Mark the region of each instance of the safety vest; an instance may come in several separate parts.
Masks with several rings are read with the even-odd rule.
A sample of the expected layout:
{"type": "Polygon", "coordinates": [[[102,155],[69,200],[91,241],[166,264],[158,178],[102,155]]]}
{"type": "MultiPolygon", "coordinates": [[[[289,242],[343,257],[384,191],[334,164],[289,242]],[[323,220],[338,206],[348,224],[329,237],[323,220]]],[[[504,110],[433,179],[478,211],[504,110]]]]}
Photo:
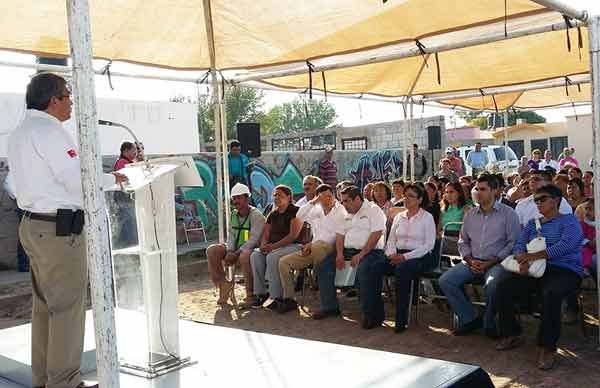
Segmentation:
{"type": "Polygon", "coordinates": [[[231,217],[231,222],[230,222],[232,229],[236,235],[236,250],[246,242],[249,238],[251,223],[250,218],[252,210],[251,207],[249,215],[244,219],[242,224],[240,226],[240,221],[239,216],[236,210],[232,212],[231,217]]]}

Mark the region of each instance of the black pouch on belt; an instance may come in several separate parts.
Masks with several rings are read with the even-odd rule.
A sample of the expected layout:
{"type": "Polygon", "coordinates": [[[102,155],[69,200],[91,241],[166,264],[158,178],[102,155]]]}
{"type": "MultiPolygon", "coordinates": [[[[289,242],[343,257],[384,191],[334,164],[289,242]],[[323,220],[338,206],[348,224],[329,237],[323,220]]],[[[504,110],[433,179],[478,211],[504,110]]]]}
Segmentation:
{"type": "Polygon", "coordinates": [[[56,236],[70,236],[72,232],[72,229],[74,213],[71,209],[58,209],[56,217],[56,236]]]}
{"type": "Polygon", "coordinates": [[[71,231],[73,234],[78,235],[82,232],[84,224],[84,214],[83,210],[76,210],[74,213],[71,231]]]}

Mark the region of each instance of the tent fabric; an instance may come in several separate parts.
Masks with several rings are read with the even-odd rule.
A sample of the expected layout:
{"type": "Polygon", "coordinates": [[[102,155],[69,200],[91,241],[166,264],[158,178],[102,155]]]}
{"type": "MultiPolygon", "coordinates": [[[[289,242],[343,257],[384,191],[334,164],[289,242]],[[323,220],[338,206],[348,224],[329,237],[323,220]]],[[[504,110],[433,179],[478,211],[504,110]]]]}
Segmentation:
{"type": "MultiPolygon", "coordinates": [[[[309,60],[326,56],[407,42],[444,32],[475,26],[526,15],[548,13],[545,8],[529,0],[509,0],[505,14],[505,0],[390,0],[384,3],[380,0],[323,0],[318,2],[290,0],[209,0],[213,22],[217,69],[250,68],[309,60]]],[[[90,2],[94,57],[170,68],[203,70],[210,66],[202,0],[103,0],[90,2]]],[[[69,56],[67,17],[64,0],[27,1],[17,0],[2,0],[0,48],[49,56],[69,56]]]]}

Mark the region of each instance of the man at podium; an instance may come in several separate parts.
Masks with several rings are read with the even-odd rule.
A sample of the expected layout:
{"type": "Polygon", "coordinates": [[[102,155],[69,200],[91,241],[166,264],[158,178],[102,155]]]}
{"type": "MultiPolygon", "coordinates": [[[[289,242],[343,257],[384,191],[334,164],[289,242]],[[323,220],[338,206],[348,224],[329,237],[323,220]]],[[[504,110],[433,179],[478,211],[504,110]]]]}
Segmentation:
{"type": "MultiPolygon", "coordinates": [[[[32,382],[34,387],[56,388],[61,387],[98,387],[82,381],[80,371],[85,321],[85,299],[87,292],[87,268],[82,189],[78,151],[72,136],[61,124],[71,117],[70,91],[64,78],[50,73],[42,73],[33,77],[27,88],[26,95],[27,108],[24,119],[12,133],[8,142],[8,159],[15,185],[18,205],[24,212],[19,232],[21,242],[30,259],[33,301],[32,314],[32,382]]],[[[107,187],[128,180],[122,173],[104,174],[102,186],[107,187]]]]}

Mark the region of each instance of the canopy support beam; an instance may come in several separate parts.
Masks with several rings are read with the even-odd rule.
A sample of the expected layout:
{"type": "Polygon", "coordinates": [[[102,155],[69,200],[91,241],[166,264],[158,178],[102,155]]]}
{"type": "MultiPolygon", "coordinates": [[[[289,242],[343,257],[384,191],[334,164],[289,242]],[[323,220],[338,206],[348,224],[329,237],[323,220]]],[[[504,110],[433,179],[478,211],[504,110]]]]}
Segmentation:
{"type": "MultiPolygon", "coordinates": [[[[589,47],[590,49],[590,60],[592,85],[592,113],[594,148],[594,159],[593,168],[595,176],[600,176],[600,160],[600,15],[595,15],[588,20],[589,47]]],[[[600,184],[594,184],[594,196],[595,210],[596,214],[600,214],[600,184]]],[[[600,217],[596,217],[596,231],[600,231],[600,217]]],[[[600,233],[596,232],[596,246],[600,246],[600,233]]],[[[598,275],[600,279],[600,265],[597,266],[598,275]]],[[[599,309],[598,313],[600,317],[600,291],[599,294],[599,309]]]]}
{"type": "Polygon", "coordinates": [[[116,341],[116,336],[113,287],[106,211],[104,197],[100,184],[102,180],[102,167],[98,131],[98,124],[92,55],[92,43],[88,0],[67,0],[67,10],[71,56],[73,63],[73,94],[77,126],[85,219],[86,244],[95,332],[97,373],[100,387],[119,388],[119,365],[116,341]]]}
{"type": "Polygon", "coordinates": [[[213,108],[215,137],[215,149],[217,182],[216,183],[218,211],[218,231],[219,243],[225,243],[224,210],[223,185],[224,183],[223,168],[223,152],[221,146],[221,136],[222,132],[221,123],[221,95],[219,92],[218,81],[219,83],[216,67],[216,58],[214,36],[211,7],[210,0],[203,0],[203,8],[204,12],[210,62],[211,87],[213,108]]]}
{"type": "Polygon", "coordinates": [[[573,7],[560,0],[531,0],[534,2],[544,6],[544,7],[548,8],[575,19],[585,22],[588,20],[588,12],[584,10],[580,10],[573,7]]]}
{"type": "MultiPolygon", "coordinates": [[[[553,31],[563,30],[567,28],[564,22],[557,23],[509,32],[506,36],[504,31],[499,31],[487,36],[478,36],[450,43],[433,44],[425,48],[420,48],[416,46],[401,50],[394,51],[390,53],[370,56],[366,56],[359,58],[344,59],[343,55],[338,57],[339,59],[334,62],[323,64],[319,64],[318,60],[312,61],[314,68],[314,72],[319,72],[390,61],[405,58],[421,56],[424,52],[428,53],[441,52],[480,45],[504,40],[511,39],[553,31]]],[[[233,82],[238,83],[250,81],[259,81],[273,78],[304,74],[306,73],[306,66],[304,62],[298,62],[298,67],[282,69],[270,69],[258,70],[253,73],[234,76],[229,79],[233,82]]],[[[576,21],[573,26],[585,25],[576,21]]],[[[329,59],[333,59],[337,56],[333,56],[329,59]]]]}

